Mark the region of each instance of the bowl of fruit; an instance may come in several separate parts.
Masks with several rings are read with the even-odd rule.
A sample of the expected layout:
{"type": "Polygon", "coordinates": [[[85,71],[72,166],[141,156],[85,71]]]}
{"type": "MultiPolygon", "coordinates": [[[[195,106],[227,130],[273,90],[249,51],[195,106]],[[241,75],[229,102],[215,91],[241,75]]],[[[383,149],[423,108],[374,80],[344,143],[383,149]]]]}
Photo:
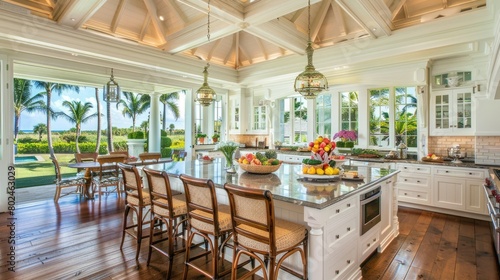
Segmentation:
{"type": "Polygon", "coordinates": [[[247,172],[251,173],[260,174],[268,174],[277,171],[281,165],[281,161],[275,158],[270,157],[275,155],[275,151],[267,151],[264,153],[258,152],[255,154],[249,153],[240,157],[238,161],[240,168],[247,172]]]}

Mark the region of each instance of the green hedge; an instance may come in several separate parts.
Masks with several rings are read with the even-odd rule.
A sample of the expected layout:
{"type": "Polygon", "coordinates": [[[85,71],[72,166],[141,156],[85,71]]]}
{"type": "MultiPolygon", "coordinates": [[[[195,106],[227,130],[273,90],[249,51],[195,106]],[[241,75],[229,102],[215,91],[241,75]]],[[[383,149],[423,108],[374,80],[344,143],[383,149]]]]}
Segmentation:
{"type": "MultiPolygon", "coordinates": [[[[45,154],[49,153],[48,143],[17,143],[17,154],[45,154]]],[[[53,143],[54,153],[76,153],[76,146],[74,142],[70,143],[60,142],[53,143]]],[[[95,152],[95,143],[88,142],[79,144],[80,152],[84,153],[89,152],[95,152]]],[[[99,154],[107,154],[108,149],[106,143],[101,143],[99,150],[99,154]]]]}

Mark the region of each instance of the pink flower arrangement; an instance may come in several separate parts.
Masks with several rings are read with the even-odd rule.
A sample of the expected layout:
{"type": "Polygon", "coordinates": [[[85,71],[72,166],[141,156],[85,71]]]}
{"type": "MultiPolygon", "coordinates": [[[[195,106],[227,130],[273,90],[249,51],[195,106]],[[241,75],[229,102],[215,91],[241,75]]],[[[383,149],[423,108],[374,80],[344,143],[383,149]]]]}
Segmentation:
{"type": "Polygon", "coordinates": [[[338,132],[333,136],[333,139],[339,138],[343,141],[354,141],[357,139],[357,135],[356,131],[350,130],[342,130],[338,132]]]}

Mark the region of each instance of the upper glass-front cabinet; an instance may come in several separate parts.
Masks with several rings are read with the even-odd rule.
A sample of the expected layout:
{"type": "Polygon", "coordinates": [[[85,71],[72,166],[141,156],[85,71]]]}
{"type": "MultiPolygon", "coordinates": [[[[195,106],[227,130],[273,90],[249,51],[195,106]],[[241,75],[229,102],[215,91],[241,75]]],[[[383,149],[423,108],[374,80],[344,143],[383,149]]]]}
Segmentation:
{"type": "Polygon", "coordinates": [[[474,117],[475,115],[473,103],[474,101],[472,97],[473,93],[471,88],[462,88],[464,89],[459,89],[439,91],[433,93],[431,101],[431,114],[430,135],[454,135],[458,136],[463,135],[473,135],[474,131],[474,117]]]}
{"type": "Polygon", "coordinates": [[[231,97],[230,100],[230,127],[231,130],[239,130],[240,128],[240,98],[235,97],[231,97]]]}
{"type": "Polygon", "coordinates": [[[266,128],[266,106],[254,106],[253,113],[253,127],[252,125],[253,130],[265,130],[266,128]]]}

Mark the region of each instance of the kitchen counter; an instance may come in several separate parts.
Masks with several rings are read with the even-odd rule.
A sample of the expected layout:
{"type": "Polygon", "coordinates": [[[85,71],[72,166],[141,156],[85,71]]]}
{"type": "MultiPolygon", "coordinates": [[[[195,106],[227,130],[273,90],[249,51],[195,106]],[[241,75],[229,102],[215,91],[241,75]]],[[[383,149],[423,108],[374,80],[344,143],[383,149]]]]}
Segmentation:
{"type": "MultiPolygon", "coordinates": [[[[170,177],[171,188],[183,192],[183,186],[178,176],[185,174],[200,178],[211,178],[215,183],[218,203],[228,204],[228,197],[222,186],[227,182],[253,188],[270,190],[273,195],[276,218],[282,219],[305,225],[309,230],[308,279],[358,279],[362,278],[360,266],[375,250],[381,252],[399,235],[399,223],[397,215],[398,203],[396,196],[395,185],[397,170],[364,166],[360,167],[344,166],[346,170],[357,170],[359,175],[364,177],[364,181],[352,181],[338,180],[324,183],[301,181],[301,165],[284,163],[277,171],[270,174],[250,174],[237,167],[238,173],[228,174],[225,170],[225,159],[216,157],[213,161],[191,160],[152,165],[147,167],[166,171],[170,177]],[[370,228],[362,230],[363,220],[374,219],[377,215],[381,218],[378,222],[374,222],[370,228]],[[373,195],[368,199],[365,195],[377,190],[380,196],[373,195]],[[367,210],[369,202],[371,208],[367,210]]],[[[286,260],[287,266],[300,271],[302,264],[300,256],[295,253],[286,260]]],[[[290,279],[289,275],[280,270],[279,279],[290,279]]],[[[226,259],[231,260],[231,252],[227,252],[226,259]]]]}
{"type": "Polygon", "coordinates": [[[301,164],[291,164],[283,163],[278,171],[268,174],[251,174],[240,169],[238,173],[231,174],[226,172],[224,168],[225,164],[225,159],[221,158],[216,158],[212,161],[196,160],[189,160],[178,162],[172,162],[163,164],[149,165],[148,167],[160,170],[165,170],[170,176],[177,177],[182,174],[186,174],[192,176],[200,178],[211,178],[219,189],[227,182],[247,187],[271,190],[272,194],[275,199],[300,205],[318,209],[323,209],[353,195],[363,190],[371,187],[395,175],[399,171],[382,168],[344,166],[344,170],[357,170],[359,174],[366,179],[359,181],[338,180],[329,182],[321,182],[302,180],[301,164]]]}

